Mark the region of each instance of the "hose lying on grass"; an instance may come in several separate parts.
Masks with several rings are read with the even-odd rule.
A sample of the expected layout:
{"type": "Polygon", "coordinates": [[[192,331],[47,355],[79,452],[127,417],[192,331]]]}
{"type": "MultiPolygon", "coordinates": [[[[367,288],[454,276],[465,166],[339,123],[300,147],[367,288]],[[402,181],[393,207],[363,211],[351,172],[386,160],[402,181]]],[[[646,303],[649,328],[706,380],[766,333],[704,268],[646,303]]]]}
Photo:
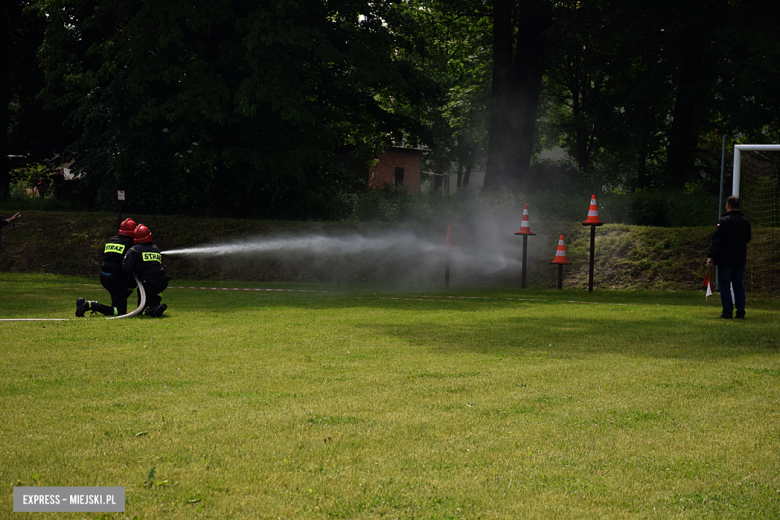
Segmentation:
{"type": "MultiPolygon", "coordinates": [[[[134,274],[135,279],[141,299],[138,308],[127,314],[120,316],[107,317],[108,320],[126,318],[138,315],[143,310],[146,303],[146,295],[142,284],[139,278],[134,274]]],[[[69,321],[73,318],[52,319],[42,318],[19,318],[15,319],[0,319],[0,322],[23,321],[69,321]]]]}
{"type": "Polygon", "coordinates": [[[119,319],[131,317],[136,315],[140,313],[144,309],[146,302],[146,298],[145,291],[141,282],[137,275],[133,274],[136,281],[139,293],[141,295],[141,299],[138,308],[131,312],[127,314],[120,316],[110,317],[106,319],[119,319]]]}

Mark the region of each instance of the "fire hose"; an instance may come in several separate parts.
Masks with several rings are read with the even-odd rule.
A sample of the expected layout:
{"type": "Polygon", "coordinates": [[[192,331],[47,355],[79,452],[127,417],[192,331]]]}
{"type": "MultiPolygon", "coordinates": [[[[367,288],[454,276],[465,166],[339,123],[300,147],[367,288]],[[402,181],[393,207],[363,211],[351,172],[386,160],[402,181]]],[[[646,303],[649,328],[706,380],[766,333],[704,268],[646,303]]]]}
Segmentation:
{"type": "MultiPolygon", "coordinates": [[[[140,313],[144,309],[146,302],[146,295],[142,283],[137,275],[133,274],[135,280],[137,284],[138,290],[141,297],[138,308],[126,315],[109,317],[106,319],[121,319],[135,316],[140,313]]],[[[40,318],[20,318],[16,319],[0,319],[0,322],[13,321],[69,321],[73,318],[52,319],[40,318]]]]}
{"type": "Polygon", "coordinates": [[[127,314],[120,316],[110,317],[106,319],[121,319],[130,317],[134,316],[138,314],[144,309],[146,302],[146,297],[144,288],[142,283],[136,274],[133,274],[135,280],[137,284],[138,290],[141,297],[140,302],[138,308],[131,312],[127,314]]]}

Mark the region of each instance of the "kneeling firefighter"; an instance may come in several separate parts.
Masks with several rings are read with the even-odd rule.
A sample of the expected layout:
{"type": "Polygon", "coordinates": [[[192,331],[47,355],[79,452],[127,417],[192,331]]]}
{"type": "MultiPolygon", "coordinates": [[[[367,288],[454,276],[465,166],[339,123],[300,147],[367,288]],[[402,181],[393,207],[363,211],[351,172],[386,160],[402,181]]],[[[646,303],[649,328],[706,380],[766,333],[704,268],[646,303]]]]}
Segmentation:
{"type": "Polygon", "coordinates": [[[77,298],[76,317],[83,317],[86,311],[98,312],[107,316],[117,316],[127,314],[127,300],[135,287],[136,283],[132,275],[127,275],[122,268],[122,263],[127,253],[134,245],[134,232],[136,225],[133,219],[129,218],[121,223],[117,234],[109,239],[105,245],[103,261],[101,268],[100,280],[101,284],[111,295],[111,307],[95,301],[88,301],[83,298],[77,298]]]}
{"type": "MultiPolygon", "coordinates": [[[[145,314],[152,317],[161,317],[168,305],[162,304],[160,293],[166,289],[170,279],[163,268],[161,258],[161,253],[158,247],[152,243],[152,234],[146,226],[140,224],[134,229],[134,245],[126,255],[122,264],[122,268],[130,277],[134,272],[141,281],[146,295],[146,306],[144,310],[145,314]]],[[[139,292],[138,299],[140,304],[141,297],[139,292]]]]}

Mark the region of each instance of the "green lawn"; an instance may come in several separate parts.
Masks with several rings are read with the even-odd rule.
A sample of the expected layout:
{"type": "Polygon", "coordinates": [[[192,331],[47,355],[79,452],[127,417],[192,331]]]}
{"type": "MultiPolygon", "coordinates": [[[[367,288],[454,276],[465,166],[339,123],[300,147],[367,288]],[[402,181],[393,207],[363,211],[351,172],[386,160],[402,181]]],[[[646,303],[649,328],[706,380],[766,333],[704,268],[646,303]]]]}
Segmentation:
{"type": "MultiPolygon", "coordinates": [[[[231,291],[169,288],[163,299],[171,306],[163,319],[107,320],[95,317],[66,321],[0,322],[0,480],[0,518],[183,518],[780,518],[780,300],[748,300],[747,320],[714,320],[721,308],[717,295],[706,304],[702,293],[506,290],[393,293],[369,288],[217,281],[218,287],[308,289],[318,292],[231,291]],[[124,515],[13,513],[13,486],[125,486],[127,499],[124,515]]],[[[91,279],[55,276],[0,274],[0,318],[72,318],[77,296],[107,302],[108,294],[91,279]]],[[[215,282],[175,282],[171,285],[214,286],[215,282]]]]}

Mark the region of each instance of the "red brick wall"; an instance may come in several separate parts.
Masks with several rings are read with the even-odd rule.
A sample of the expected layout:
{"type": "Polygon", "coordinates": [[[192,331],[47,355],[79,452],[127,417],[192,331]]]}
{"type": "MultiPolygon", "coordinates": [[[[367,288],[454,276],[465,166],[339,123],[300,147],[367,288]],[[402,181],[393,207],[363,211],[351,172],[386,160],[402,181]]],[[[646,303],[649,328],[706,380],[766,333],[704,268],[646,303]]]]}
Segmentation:
{"type": "Polygon", "coordinates": [[[395,184],[395,173],[396,167],[404,167],[404,179],[403,183],[411,193],[419,193],[421,184],[421,169],[422,151],[414,149],[390,148],[380,155],[377,164],[369,168],[369,188],[380,188],[386,183],[393,185],[395,184]]]}

